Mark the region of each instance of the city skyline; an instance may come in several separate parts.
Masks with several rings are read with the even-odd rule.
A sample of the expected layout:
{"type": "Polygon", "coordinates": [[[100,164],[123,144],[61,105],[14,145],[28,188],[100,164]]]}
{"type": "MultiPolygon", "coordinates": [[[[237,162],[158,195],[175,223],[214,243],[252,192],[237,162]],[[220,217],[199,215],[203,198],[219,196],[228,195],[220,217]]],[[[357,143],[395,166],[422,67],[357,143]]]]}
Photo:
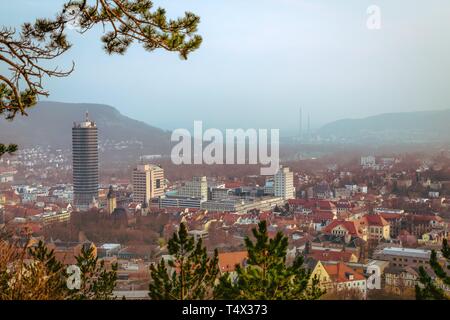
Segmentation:
{"type": "MultiPolygon", "coordinates": [[[[450,300],[450,91],[445,87],[450,80],[450,41],[450,2],[446,0],[349,0],[345,1],[313,0],[20,0],[0,6],[0,223],[0,301],[111,301],[98,311],[127,316],[138,307],[112,301],[147,300],[143,308],[171,319],[204,317],[228,319],[244,315],[251,318],[280,318],[281,311],[293,314],[318,311],[312,300],[381,301],[381,311],[389,300],[450,300]]],[[[335,319],[337,308],[322,308],[321,318],[335,319]]],[[[81,318],[91,313],[86,307],[77,308],[81,318]]],[[[415,309],[398,307],[404,318],[415,309]]],[[[41,306],[34,303],[24,311],[37,312],[41,306]]],[[[14,315],[18,303],[10,304],[14,315]]]]}

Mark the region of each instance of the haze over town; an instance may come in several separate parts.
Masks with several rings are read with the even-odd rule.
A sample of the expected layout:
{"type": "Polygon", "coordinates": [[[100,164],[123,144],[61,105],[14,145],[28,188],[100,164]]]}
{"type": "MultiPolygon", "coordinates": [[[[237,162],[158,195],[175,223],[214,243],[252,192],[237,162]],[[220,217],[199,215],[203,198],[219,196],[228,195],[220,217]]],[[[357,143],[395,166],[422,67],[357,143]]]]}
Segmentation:
{"type": "MultiPolygon", "coordinates": [[[[151,0],[21,0],[0,6],[0,27],[0,300],[179,300],[184,303],[181,316],[215,315],[278,315],[267,301],[297,301],[296,312],[305,313],[303,300],[450,300],[450,122],[449,59],[450,3],[443,0],[354,0],[340,1],[310,0],[155,0],[166,10],[154,8],[151,0]],[[226,307],[195,307],[192,300],[226,302],[226,307]],[[69,70],[74,60],[76,72],[69,70]]],[[[182,309],[156,303],[146,309],[157,315],[159,306],[169,320],[182,309]]],[[[136,310],[120,306],[125,313],[136,310]]]]}
{"type": "MultiPolygon", "coordinates": [[[[207,126],[220,128],[245,127],[282,128],[286,131],[296,132],[298,127],[298,108],[303,107],[304,117],[310,114],[312,127],[316,128],[336,119],[364,117],[385,112],[449,109],[450,94],[445,85],[450,80],[448,71],[450,64],[450,45],[448,40],[450,3],[444,0],[418,1],[396,1],[378,0],[375,4],[381,8],[382,27],[379,31],[366,28],[367,9],[374,1],[351,0],[343,2],[329,1],[293,0],[209,1],[175,0],[155,2],[166,8],[169,16],[175,17],[186,11],[191,11],[201,16],[200,33],[204,39],[202,47],[184,62],[175,55],[159,52],[149,55],[139,46],[133,46],[127,53],[127,58],[103,54],[100,41],[101,28],[82,36],[71,30],[68,35],[75,46],[57,63],[63,67],[75,60],[76,70],[69,78],[46,80],[51,100],[65,102],[106,103],[117,108],[124,114],[163,129],[190,128],[195,120],[202,120],[207,126]]],[[[62,0],[21,1],[8,4],[0,13],[0,20],[6,25],[18,26],[37,17],[53,17],[57,6],[66,2],[62,0]]]]}

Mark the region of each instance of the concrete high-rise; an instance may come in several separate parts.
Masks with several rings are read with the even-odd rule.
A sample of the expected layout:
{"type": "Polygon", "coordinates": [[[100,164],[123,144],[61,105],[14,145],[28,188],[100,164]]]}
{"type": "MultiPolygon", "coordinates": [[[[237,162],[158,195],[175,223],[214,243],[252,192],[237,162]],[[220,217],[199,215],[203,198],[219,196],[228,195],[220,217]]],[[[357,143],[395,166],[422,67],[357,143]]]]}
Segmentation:
{"type": "Polygon", "coordinates": [[[289,168],[281,166],[277,173],[275,174],[274,179],[274,195],[277,197],[281,197],[284,199],[295,199],[295,190],[294,183],[293,178],[294,180],[293,172],[289,168]]]}
{"type": "Polygon", "coordinates": [[[133,190],[133,201],[139,203],[144,203],[148,204],[152,198],[162,197],[165,193],[164,171],[165,170],[158,166],[149,164],[139,165],[133,170],[132,178],[133,190]]]}
{"type": "Polygon", "coordinates": [[[208,185],[206,176],[203,176],[199,177],[193,177],[192,181],[188,181],[182,186],[178,189],[177,195],[185,197],[196,198],[198,198],[202,200],[202,201],[206,201],[208,198],[208,185]]]}
{"type": "Polygon", "coordinates": [[[99,176],[98,153],[98,131],[95,122],[89,120],[87,111],[85,121],[78,123],[74,122],[72,129],[72,143],[73,165],[74,206],[80,210],[85,210],[89,209],[90,204],[98,200],[99,176]]]}

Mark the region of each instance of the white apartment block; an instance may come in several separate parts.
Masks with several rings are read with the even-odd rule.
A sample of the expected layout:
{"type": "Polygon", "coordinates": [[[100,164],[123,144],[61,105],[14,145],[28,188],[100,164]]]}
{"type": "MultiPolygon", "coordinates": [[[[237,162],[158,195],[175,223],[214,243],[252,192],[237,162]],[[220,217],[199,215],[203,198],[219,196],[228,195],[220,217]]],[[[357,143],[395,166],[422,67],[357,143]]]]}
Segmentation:
{"type": "Polygon", "coordinates": [[[367,168],[374,167],[376,164],[376,160],[374,156],[362,156],[361,159],[360,163],[362,167],[367,168]]]}
{"type": "Polygon", "coordinates": [[[163,196],[165,192],[164,171],[161,167],[154,165],[148,164],[143,165],[138,165],[133,171],[132,177],[133,191],[133,202],[143,203],[145,201],[149,203],[151,199],[163,196]]]}
{"type": "Polygon", "coordinates": [[[287,199],[295,199],[294,177],[293,172],[287,167],[283,168],[282,165],[276,174],[275,173],[274,180],[274,197],[281,197],[286,200],[287,199]]]}
{"type": "Polygon", "coordinates": [[[188,181],[182,186],[178,189],[177,194],[179,196],[194,198],[198,198],[202,200],[202,201],[206,201],[208,198],[208,187],[207,178],[204,176],[200,177],[194,177],[192,181],[188,181]]]}

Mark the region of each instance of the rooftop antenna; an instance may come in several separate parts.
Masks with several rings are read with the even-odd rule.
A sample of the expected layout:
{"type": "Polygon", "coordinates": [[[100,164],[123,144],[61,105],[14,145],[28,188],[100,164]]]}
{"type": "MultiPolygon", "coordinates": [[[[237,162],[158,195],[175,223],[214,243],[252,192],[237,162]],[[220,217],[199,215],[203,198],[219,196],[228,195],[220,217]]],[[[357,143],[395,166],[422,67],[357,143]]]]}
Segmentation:
{"type": "Polygon", "coordinates": [[[307,123],[308,127],[307,129],[308,131],[308,137],[310,134],[310,113],[308,113],[308,125],[307,123]]]}
{"type": "Polygon", "coordinates": [[[302,138],[302,130],[303,132],[302,127],[302,107],[300,107],[299,112],[299,138],[302,138]]]}
{"type": "Polygon", "coordinates": [[[86,120],[86,122],[89,122],[89,111],[87,110],[85,114],[86,120]]]}

